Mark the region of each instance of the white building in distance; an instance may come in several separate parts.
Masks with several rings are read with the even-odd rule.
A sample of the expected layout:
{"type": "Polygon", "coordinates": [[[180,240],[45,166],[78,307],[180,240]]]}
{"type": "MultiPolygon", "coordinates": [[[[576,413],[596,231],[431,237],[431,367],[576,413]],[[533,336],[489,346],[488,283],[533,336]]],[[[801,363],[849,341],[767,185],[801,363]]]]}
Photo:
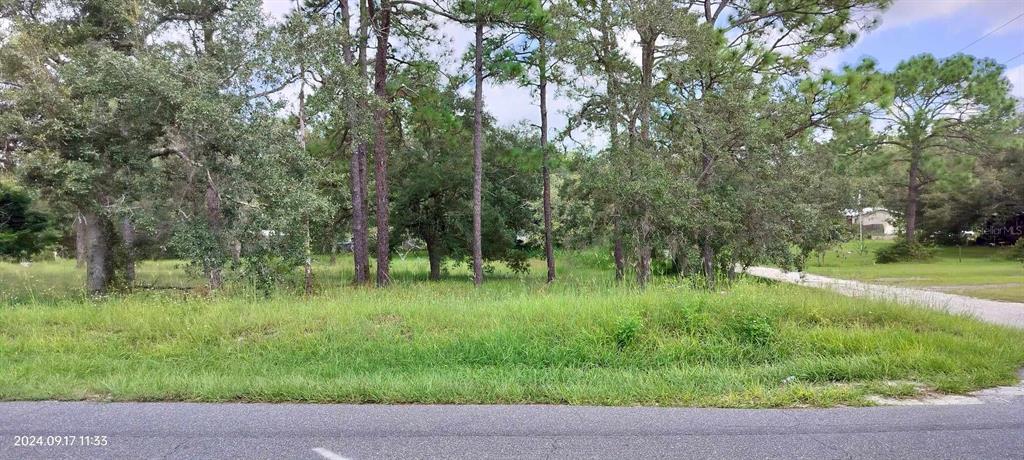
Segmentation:
{"type": "Polygon", "coordinates": [[[865,208],[858,212],[855,210],[847,210],[845,213],[849,222],[859,228],[862,223],[864,235],[887,237],[896,235],[897,229],[894,223],[894,218],[889,210],[882,208],[865,208]]]}

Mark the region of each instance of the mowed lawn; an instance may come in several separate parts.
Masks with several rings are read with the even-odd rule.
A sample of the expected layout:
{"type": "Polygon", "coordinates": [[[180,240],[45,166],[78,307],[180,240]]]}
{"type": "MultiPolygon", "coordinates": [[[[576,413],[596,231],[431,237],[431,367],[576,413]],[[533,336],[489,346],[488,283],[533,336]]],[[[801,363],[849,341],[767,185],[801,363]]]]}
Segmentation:
{"type": "Polygon", "coordinates": [[[868,240],[865,244],[866,251],[860,251],[860,242],[850,242],[826,253],[823,264],[816,258],[809,261],[806,270],[811,273],[844,279],[850,279],[876,283],[920,288],[996,300],[1024,302],[1024,264],[1009,259],[1009,248],[974,247],[936,247],[936,257],[930,261],[910,263],[878,264],[874,262],[875,251],[893,243],[888,241],[868,240]]]}
{"type": "MultiPolygon", "coordinates": [[[[81,275],[69,261],[0,267],[0,399],[279,401],[371,403],[540,403],[754,407],[864,405],[868,395],[909,396],[932,391],[955,393],[1016,382],[1015,373],[1024,363],[1024,332],[924,309],[843,297],[826,292],[743,279],[718,293],[698,290],[679,280],[658,277],[647,290],[613,284],[607,258],[593,253],[559,255],[560,278],[553,286],[544,286],[541,260],[524,277],[497,269],[481,289],[473,288],[463,267],[453,268],[445,281],[428,283],[425,259],[418,257],[394,260],[395,285],[385,290],[347,287],[350,261],[317,265],[318,294],[308,299],[297,292],[299,282],[268,297],[235,284],[214,296],[200,290],[156,289],[117,294],[101,300],[86,299],[76,288],[81,275]]],[[[173,262],[148,262],[140,265],[141,284],[184,287],[197,283],[176,271],[173,262]]]]}

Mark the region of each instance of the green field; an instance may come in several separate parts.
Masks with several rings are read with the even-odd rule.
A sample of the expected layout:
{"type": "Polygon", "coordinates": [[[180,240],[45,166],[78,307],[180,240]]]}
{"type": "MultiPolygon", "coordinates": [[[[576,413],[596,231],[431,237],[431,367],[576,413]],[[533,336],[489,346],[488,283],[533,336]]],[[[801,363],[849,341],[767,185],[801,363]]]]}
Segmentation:
{"type": "Polygon", "coordinates": [[[811,273],[844,279],[850,279],[882,284],[921,288],[996,300],[1024,302],[1024,264],[1009,259],[1009,248],[997,248],[966,246],[961,248],[953,247],[937,247],[935,258],[926,262],[883,264],[875,264],[874,259],[875,251],[893,243],[888,241],[866,240],[865,251],[861,251],[859,242],[850,242],[827,252],[822,263],[816,257],[808,262],[806,270],[811,273]]]}
{"type": "MultiPolygon", "coordinates": [[[[675,279],[659,278],[645,291],[613,285],[605,259],[594,254],[561,255],[561,276],[554,286],[544,286],[540,260],[525,277],[497,270],[480,290],[473,288],[464,269],[455,267],[444,282],[426,282],[426,261],[420,257],[394,261],[395,285],[387,290],[347,287],[349,260],[336,266],[317,265],[318,294],[308,299],[297,293],[298,282],[268,297],[235,285],[213,296],[200,290],[156,289],[117,294],[101,300],[85,299],[78,290],[80,275],[69,261],[0,266],[0,399],[267,401],[418,403],[542,403],[751,407],[865,405],[867,395],[910,396],[923,391],[958,392],[1015,382],[1015,371],[1024,364],[1024,332],[922,309],[848,298],[806,288],[742,279],[724,292],[704,292],[675,279]]],[[[196,283],[176,270],[173,262],[147,262],[140,265],[140,284],[186,287],[196,283]]]]}

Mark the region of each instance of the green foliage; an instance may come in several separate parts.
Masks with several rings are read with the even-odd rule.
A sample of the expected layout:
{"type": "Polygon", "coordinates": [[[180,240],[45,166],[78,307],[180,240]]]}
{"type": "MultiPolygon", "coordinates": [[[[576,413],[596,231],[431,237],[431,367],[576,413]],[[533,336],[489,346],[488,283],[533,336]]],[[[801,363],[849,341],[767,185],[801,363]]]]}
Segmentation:
{"type": "MultiPolygon", "coordinates": [[[[203,270],[215,273],[228,259],[236,240],[248,249],[261,231],[295,226],[303,217],[319,218],[322,203],[311,188],[312,166],[296,142],[294,128],[276,114],[281,107],[258,96],[288,80],[293,51],[264,17],[259,1],[244,0],[227,7],[208,2],[126,2],[122,0],[69,1],[52,0],[11,6],[13,38],[0,45],[0,99],[12,107],[0,120],[0,131],[17,136],[18,173],[53,205],[91,215],[108,225],[129,217],[143,234],[171,235],[172,246],[203,270]],[[191,34],[178,40],[155,40],[149,35],[177,27],[191,34]]],[[[118,252],[121,244],[113,233],[95,243],[118,252]]],[[[93,286],[101,292],[111,276],[93,286]]],[[[294,261],[295,257],[277,254],[285,260],[294,261]]]]}
{"type": "MultiPolygon", "coordinates": [[[[937,182],[925,192],[922,198],[923,206],[921,228],[923,233],[942,243],[954,244],[963,242],[963,231],[981,231],[993,216],[1012,216],[1024,212],[1024,202],[1018,198],[1024,196],[1024,182],[1019,177],[1024,168],[1024,137],[1019,132],[1012,135],[994,139],[993,145],[979,152],[975,160],[961,166],[960,176],[970,176],[955,181],[945,180],[937,182]]],[[[1018,132],[1024,121],[1023,114],[1019,114],[1016,121],[1018,132]]]]}
{"type": "MultiPolygon", "coordinates": [[[[916,225],[910,229],[911,213],[916,224],[923,218],[940,220],[919,225],[946,239],[955,239],[964,228],[950,228],[951,220],[976,224],[981,218],[975,213],[944,210],[945,196],[952,196],[950,204],[976,198],[976,213],[991,205],[985,197],[979,199],[971,190],[980,178],[999,188],[998,174],[986,171],[992,164],[1007,161],[1012,165],[1012,133],[1021,121],[1015,114],[1015,101],[1010,92],[1010,82],[1003,77],[1004,67],[996,61],[960,54],[940,59],[927,53],[908,58],[883,76],[891,90],[891,94],[865,106],[864,112],[880,130],[876,134],[864,122],[859,126],[860,140],[849,131],[844,134],[858,150],[869,153],[863,160],[865,174],[875,178],[886,206],[892,209],[904,209],[909,238],[918,239],[916,225]]],[[[998,197],[1006,193],[996,188],[991,195],[992,202],[1004,202],[998,197]]]]}
{"type": "Polygon", "coordinates": [[[227,260],[227,256],[222,249],[221,235],[217,235],[209,229],[201,219],[197,218],[179,220],[172,229],[172,235],[168,242],[173,254],[178,258],[185,260],[187,269],[192,275],[202,275],[212,268],[223,266],[227,260]]]}
{"type": "Polygon", "coordinates": [[[918,242],[909,242],[905,240],[901,240],[893,244],[880,249],[876,252],[875,259],[876,263],[884,264],[905,262],[926,261],[934,257],[934,249],[918,242]]]}
{"type": "Polygon", "coordinates": [[[1024,264],[1024,238],[1019,238],[1013,246],[1010,253],[1010,259],[1018,261],[1024,264]]]}
{"type": "MultiPolygon", "coordinates": [[[[466,147],[472,138],[472,101],[461,97],[453,90],[427,86],[410,95],[406,125],[411,134],[409,141],[392,162],[392,203],[396,212],[392,214],[392,223],[396,234],[420,239],[442,259],[464,260],[470,256],[472,168],[471,153],[466,147]]],[[[519,241],[520,236],[536,235],[535,209],[529,204],[540,199],[540,182],[537,174],[535,138],[518,131],[494,127],[488,122],[485,151],[484,178],[487,189],[487,199],[483,201],[482,226],[483,255],[485,260],[502,262],[519,274],[526,271],[529,251],[537,245],[536,241],[519,241]]],[[[403,241],[395,239],[396,246],[403,241]]]]}
{"type": "MultiPolygon", "coordinates": [[[[800,1],[743,1],[730,3],[744,16],[727,8],[694,11],[685,5],[669,2],[591,2],[554,10],[556,51],[600,84],[580,83],[580,93],[588,96],[574,123],[611,133],[610,145],[595,158],[580,161],[579,178],[571,176],[562,195],[590,202],[562,204],[567,215],[602,233],[596,241],[620,240],[628,259],[644,259],[648,253],[667,254],[673,268],[700,268],[695,262],[703,257],[714,271],[730,271],[735,263],[753,263],[769,259],[789,266],[795,262],[789,248],[796,245],[805,253],[824,250],[846,237],[841,210],[851,207],[849,181],[833,148],[815,141],[811,133],[832,130],[851,118],[867,102],[882,98],[889,87],[870,62],[812,78],[805,72],[811,55],[850,44],[857,34],[852,26],[866,11],[887,6],[889,1],[845,1],[828,3],[800,1]],[[618,41],[625,31],[639,35],[643,58],[640,67],[627,58],[618,41]],[[784,36],[774,41],[771,30],[784,36]],[[790,33],[801,40],[785,40],[790,33]]],[[[719,275],[708,273],[709,287],[719,275]]]]}
{"type": "MultiPolygon", "coordinates": [[[[129,217],[143,233],[169,239],[170,246],[196,270],[212,276],[229,267],[269,292],[291,265],[301,264],[308,239],[333,248],[351,212],[345,164],[354,150],[370,141],[390,152],[391,213],[395,234],[425,241],[434,262],[467,259],[471,228],[469,148],[475,115],[484,119],[484,147],[483,256],[522,274],[537,243],[540,153],[530,129],[500,129],[459,95],[466,77],[445,78],[423,49],[432,38],[431,14],[486,30],[480,78],[533,84],[541,75],[583,102],[569,124],[606,131],[610,142],[604,152],[583,151],[554,181],[559,191],[556,230],[565,243],[598,246],[617,239],[629,258],[642,260],[653,254],[660,272],[695,268],[701,256],[714,271],[766,260],[792,266],[846,238],[840,210],[852,207],[850,164],[834,155],[871,136],[868,111],[890,114],[923,100],[940,106],[910,107],[935,119],[894,120],[883,135],[878,157],[899,154],[898,144],[909,142],[924,153],[922,177],[948,183],[968,181],[974,161],[945,154],[976,145],[959,140],[990,138],[1001,130],[1012,107],[997,63],[961,55],[942,60],[918,55],[887,75],[876,71],[873,61],[809,76],[809,60],[820,53],[848,46],[888,0],[740,0],[702,11],[674,2],[542,2],[535,0],[453,0],[432,6],[379,4],[395,14],[396,51],[383,99],[370,95],[365,57],[375,19],[359,11],[357,34],[352,31],[351,12],[338,2],[304,3],[280,25],[268,22],[256,0],[231,3],[104,0],[3,3],[12,36],[0,45],[1,132],[12,134],[23,181],[60,209],[99,215],[107,225],[129,217]],[[283,105],[264,97],[299,80],[313,94],[303,101],[303,145],[295,140],[297,117],[281,115],[283,105]],[[369,139],[370,112],[387,107],[385,138],[369,139]],[[620,37],[636,33],[645,52],[640,66],[631,61],[620,37]],[[156,40],[169,30],[188,30],[188,36],[156,40]],[[813,133],[833,134],[826,144],[813,133]]],[[[1000,196],[1015,196],[1011,185],[1000,196]]]]}
{"type": "Polygon", "coordinates": [[[60,232],[53,226],[53,218],[47,213],[41,210],[38,204],[27,190],[12,183],[4,180],[0,180],[0,259],[4,258],[22,260],[30,258],[56,242],[60,236],[60,232]]]}

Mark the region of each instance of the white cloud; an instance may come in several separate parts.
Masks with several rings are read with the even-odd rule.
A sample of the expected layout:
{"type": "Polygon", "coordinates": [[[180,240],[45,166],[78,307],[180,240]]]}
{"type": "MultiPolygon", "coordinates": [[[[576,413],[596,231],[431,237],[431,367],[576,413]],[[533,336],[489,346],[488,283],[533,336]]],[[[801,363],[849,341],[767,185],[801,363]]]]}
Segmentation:
{"type": "Polygon", "coordinates": [[[1024,3],[1019,0],[896,0],[891,8],[882,15],[881,24],[878,30],[893,29],[935,19],[947,18],[967,9],[972,16],[981,16],[992,22],[988,30],[994,29],[1016,15],[1024,11],[1024,3]]]}
{"type": "Polygon", "coordinates": [[[882,16],[879,30],[898,28],[933,19],[947,17],[965,8],[977,4],[977,0],[897,0],[890,9],[885,12],[882,16]]]}
{"type": "Polygon", "coordinates": [[[635,65],[640,66],[642,62],[642,49],[640,45],[640,36],[636,31],[630,28],[627,28],[618,35],[618,42],[625,54],[635,65]]]}
{"type": "Polygon", "coordinates": [[[510,84],[493,84],[485,80],[484,91],[484,98],[485,110],[493,115],[502,125],[510,125],[524,120],[534,124],[539,123],[539,109],[529,88],[510,84]]]}
{"type": "Polygon", "coordinates": [[[1011,82],[1012,86],[1011,94],[1018,98],[1024,98],[1024,64],[1008,69],[1004,73],[1005,77],[1011,82]]]}
{"type": "Polygon", "coordinates": [[[820,71],[826,69],[837,70],[843,65],[843,60],[844,50],[838,50],[829,53],[815,60],[811,61],[810,65],[813,71],[820,71]]]}
{"type": "MultiPolygon", "coordinates": [[[[301,85],[301,82],[293,82],[280,90],[267,96],[268,100],[275,103],[283,103],[278,113],[284,115],[298,114],[298,97],[301,85]]],[[[308,95],[311,90],[307,85],[305,90],[308,95]]]]}
{"type": "MultiPolygon", "coordinates": [[[[540,121],[539,104],[538,99],[531,88],[510,84],[496,84],[485,81],[484,90],[484,96],[485,110],[494,116],[499,123],[504,126],[510,126],[524,121],[534,125],[539,125],[540,121]]],[[[563,95],[559,94],[558,89],[552,85],[549,89],[548,102],[548,115],[551,135],[565,127],[568,122],[565,112],[574,108],[574,102],[563,95]]]]}
{"type": "MultiPolygon", "coordinates": [[[[859,41],[849,48],[834,51],[812,62],[812,69],[819,70],[826,68],[836,69],[841,66],[844,60],[850,58],[859,43],[869,36],[883,31],[911,26],[923,22],[935,20],[948,20],[954,17],[960,18],[973,17],[988,22],[986,29],[980,36],[994,31],[993,36],[1019,32],[1024,26],[1024,17],[1009,23],[1006,22],[1024,12],[1024,1],[1020,0],[895,0],[893,5],[879,17],[880,24],[877,28],[863,32],[859,41]]],[[[960,21],[955,24],[965,25],[968,21],[960,21]]]]}
{"type": "Polygon", "coordinates": [[[295,2],[292,0],[263,0],[262,8],[263,12],[275,20],[279,20],[281,19],[296,6],[295,2]]]}

